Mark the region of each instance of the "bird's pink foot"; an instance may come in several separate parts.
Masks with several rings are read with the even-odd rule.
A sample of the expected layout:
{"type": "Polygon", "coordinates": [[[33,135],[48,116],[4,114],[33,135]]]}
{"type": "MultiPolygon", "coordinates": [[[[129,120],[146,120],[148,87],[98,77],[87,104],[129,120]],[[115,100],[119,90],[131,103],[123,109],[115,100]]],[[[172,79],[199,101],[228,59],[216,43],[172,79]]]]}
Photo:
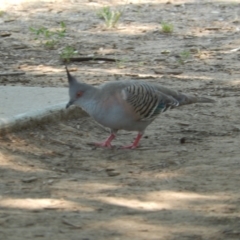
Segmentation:
{"type": "Polygon", "coordinates": [[[111,141],[112,143],[112,141],[116,136],[116,135],[112,133],[104,142],[100,143],[95,143],[94,145],[98,147],[103,147],[112,148],[111,141]]]}
{"type": "Polygon", "coordinates": [[[123,149],[134,149],[138,147],[138,145],[130,144],[132,145],[129,145],[121,147],[123,149]]]}
{"type": "Polygon", "coordinates": [[[134,149],[138,147],[140,139],[141,139],[143,134],[139,133],[138,134],[136,138],[132,144],[131,145],[123,146],[122,149],[134,149]]]}

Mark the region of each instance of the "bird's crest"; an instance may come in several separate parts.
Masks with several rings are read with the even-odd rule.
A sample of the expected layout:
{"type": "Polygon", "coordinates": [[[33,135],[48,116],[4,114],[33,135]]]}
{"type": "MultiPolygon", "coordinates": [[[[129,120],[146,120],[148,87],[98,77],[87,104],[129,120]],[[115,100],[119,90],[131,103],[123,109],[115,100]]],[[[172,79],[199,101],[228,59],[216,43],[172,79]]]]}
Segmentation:
{"type": "Polygon", "coordinates": [[[73,83],[77,82],[77,81],[70,73],[66,65],[65,67],[68,79],[68,81],[70,85],[73,83]]]}

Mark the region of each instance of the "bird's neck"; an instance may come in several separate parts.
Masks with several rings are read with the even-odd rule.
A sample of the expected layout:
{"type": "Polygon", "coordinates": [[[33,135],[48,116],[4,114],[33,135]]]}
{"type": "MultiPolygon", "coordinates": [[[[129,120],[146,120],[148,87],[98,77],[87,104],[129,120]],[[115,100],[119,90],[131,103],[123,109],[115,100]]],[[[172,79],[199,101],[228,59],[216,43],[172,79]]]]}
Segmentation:
{"type": "Polygon", "coordinates": [[[100,100],[99,99],[100,92],[99,88],[92,86],[84,93],[85,94],[81,97],[80,101],[80,105],[89,115],[93,116],[94,112],[96,112],[96,109],[100,100]]]}

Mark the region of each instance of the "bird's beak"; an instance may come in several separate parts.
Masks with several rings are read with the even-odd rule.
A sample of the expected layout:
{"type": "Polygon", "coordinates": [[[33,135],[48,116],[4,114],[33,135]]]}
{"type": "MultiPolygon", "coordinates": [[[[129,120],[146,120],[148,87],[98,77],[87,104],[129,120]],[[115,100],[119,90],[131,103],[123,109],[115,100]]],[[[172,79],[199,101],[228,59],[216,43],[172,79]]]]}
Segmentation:
{"type": "Polygon", "coordinates": [[[66,106],[66,109],[70,107],[72,104],[73,106],[73,102],[71,101],[69,101],[66,106]]]}

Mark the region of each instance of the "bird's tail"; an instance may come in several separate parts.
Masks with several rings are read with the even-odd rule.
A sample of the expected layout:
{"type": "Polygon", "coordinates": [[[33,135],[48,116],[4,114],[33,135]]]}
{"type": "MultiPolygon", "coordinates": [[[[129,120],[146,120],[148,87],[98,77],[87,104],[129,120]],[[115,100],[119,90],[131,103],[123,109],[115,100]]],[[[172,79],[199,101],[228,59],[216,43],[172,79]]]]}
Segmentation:
{"type": "Polygon", "coordinates": [[[205,97],[189,95],[180,93],[178,93],[177,98],[178,102],[179,100],[179,105],[185,105],[195,103],[214,103],[215,101],[215,100],[205,97]]]}
{"type": "Polygon", "coordinates": [[[214,100],[206,97],[197,96],[185,94],[180,92],[169,89],[163,86],[161,86],[157,85],[156,87],[158,90],[159,91],[167,95],[172,97],[178,101],[179,102],[179,106],[181,105],[185,105],[195,103],[211,103],[215,102],[214,100]]]}

